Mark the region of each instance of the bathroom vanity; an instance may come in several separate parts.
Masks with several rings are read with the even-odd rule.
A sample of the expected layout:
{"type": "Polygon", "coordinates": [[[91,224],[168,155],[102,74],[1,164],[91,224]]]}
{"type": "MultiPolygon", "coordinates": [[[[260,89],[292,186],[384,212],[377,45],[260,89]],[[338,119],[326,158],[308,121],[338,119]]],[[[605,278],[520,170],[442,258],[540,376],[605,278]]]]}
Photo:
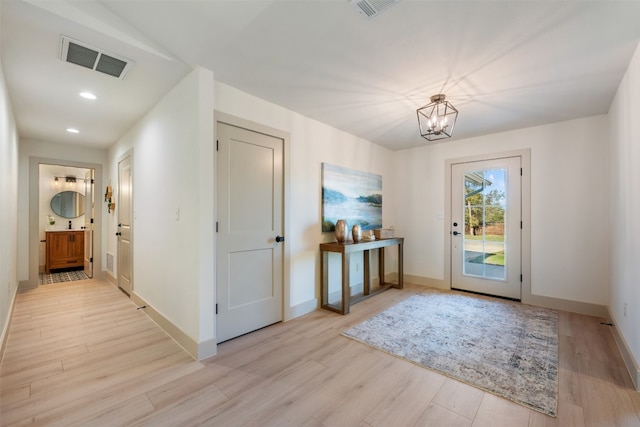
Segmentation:
{"type": "Polygon", "coordinates": [[[46,231],[46,258],[45,269],[46,273],[50,273],[54,269],[77,267],[82,267],[84,264],[84,231],[68,230],[63,230],[59,231],[46,231]]]}

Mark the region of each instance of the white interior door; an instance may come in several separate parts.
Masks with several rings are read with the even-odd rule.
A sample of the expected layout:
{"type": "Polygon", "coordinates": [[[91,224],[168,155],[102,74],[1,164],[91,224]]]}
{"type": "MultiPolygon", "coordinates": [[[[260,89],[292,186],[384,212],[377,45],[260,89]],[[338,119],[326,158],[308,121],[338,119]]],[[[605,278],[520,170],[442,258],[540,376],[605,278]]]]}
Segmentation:
{"type": "Polygon", "coordinates": [[[282,139],[225,124],[218,123],[217,181],[218,203],[216,288],[217,292],[217,342],[221,342],[275,323],[282,321],[283,267],[283,231],[283,143],[282,139]]]}
{"type": "Polygon", "coordinates": [[[521,300],[521,229],[522,225],[521,188],[521,157],[508,157],[498,159],[455,164],[451,166],[451,281],[452,288],[521,300]]]}
{"type": "Polygon", "coordinates": [[[93,257],[94,207],[94,170],[91,169],[85,173],[85,221],[83,229],[84,229],[84,272],[89,278],[93,277],[93,257]]]}
{"type": "Polygon", "coordinates": [[[132,292],[133,285],[132,280],[132,176],[131,157],[129,156],[118,162],[118,199],[116,207],[118,216],[118,230],[116,234],[118,237],[118,246],[117,281],[119,287],[129,294],[132,292]]]}

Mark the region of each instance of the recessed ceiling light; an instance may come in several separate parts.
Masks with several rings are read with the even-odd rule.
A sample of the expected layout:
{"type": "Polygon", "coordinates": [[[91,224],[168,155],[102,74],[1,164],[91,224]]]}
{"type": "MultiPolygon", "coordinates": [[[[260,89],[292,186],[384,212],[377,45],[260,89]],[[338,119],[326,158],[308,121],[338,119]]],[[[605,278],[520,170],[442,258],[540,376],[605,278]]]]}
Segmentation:
{"type": "Polygon", "coordinates": [[[87,91],[79,93],[80,96],[86,99],[93,100],[97,99],[96,95],[90,92],[85,92],[87,91]]]}
{"type": "Polygon", "coordinates": [[[76,134],[79,133],[79,130],[74,128],[67,128],[66,130],[67,132],[76,134]]]}

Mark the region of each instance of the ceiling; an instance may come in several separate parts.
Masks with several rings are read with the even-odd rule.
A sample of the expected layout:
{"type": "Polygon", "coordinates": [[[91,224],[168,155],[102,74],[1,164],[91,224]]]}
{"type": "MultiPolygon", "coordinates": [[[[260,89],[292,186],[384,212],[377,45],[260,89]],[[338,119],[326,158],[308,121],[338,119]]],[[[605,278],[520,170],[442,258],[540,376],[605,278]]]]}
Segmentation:
{"type": "Polygon", "coordinates": [[[437,1],[403,0],[372,19],[366,19],[348,0],[168,1],[114,0],[96,1],[2,0],[0,4],[2,64],[20,135],[25,138],[102,148],[109,147],[183,77],[198,65],[212,70],[216,80],[396,151],[431,144],[419,136],[415,109],[427,104],[431,95],[443,93],[460,112],[453,140],[606,113],[640,39],[640,1],[437,1]],[[61,34],[135,61],[133,68],[122,80],[59,60],[61,34]],[[93,102],[79,97],[78,93],[87,90],[99,96],[93,102]],[[77,135],[65,132],[68,126],[81,130],[77,135]]]}

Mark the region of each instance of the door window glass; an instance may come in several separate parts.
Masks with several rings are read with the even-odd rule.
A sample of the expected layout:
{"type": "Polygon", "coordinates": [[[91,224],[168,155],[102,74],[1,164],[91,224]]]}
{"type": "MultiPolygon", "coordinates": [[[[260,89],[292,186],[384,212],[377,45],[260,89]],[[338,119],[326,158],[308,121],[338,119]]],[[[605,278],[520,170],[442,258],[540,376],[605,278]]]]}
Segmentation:
{"type": "Polygon", "coordinates": [[[466,275],[501,280],[506,280],[505,222],[506,214],[507,189],[506,182],[507,169],[503,168],[472,171],[465,173],[463,186],[464,202],[464,227],[463,274],[466,275]]]}

